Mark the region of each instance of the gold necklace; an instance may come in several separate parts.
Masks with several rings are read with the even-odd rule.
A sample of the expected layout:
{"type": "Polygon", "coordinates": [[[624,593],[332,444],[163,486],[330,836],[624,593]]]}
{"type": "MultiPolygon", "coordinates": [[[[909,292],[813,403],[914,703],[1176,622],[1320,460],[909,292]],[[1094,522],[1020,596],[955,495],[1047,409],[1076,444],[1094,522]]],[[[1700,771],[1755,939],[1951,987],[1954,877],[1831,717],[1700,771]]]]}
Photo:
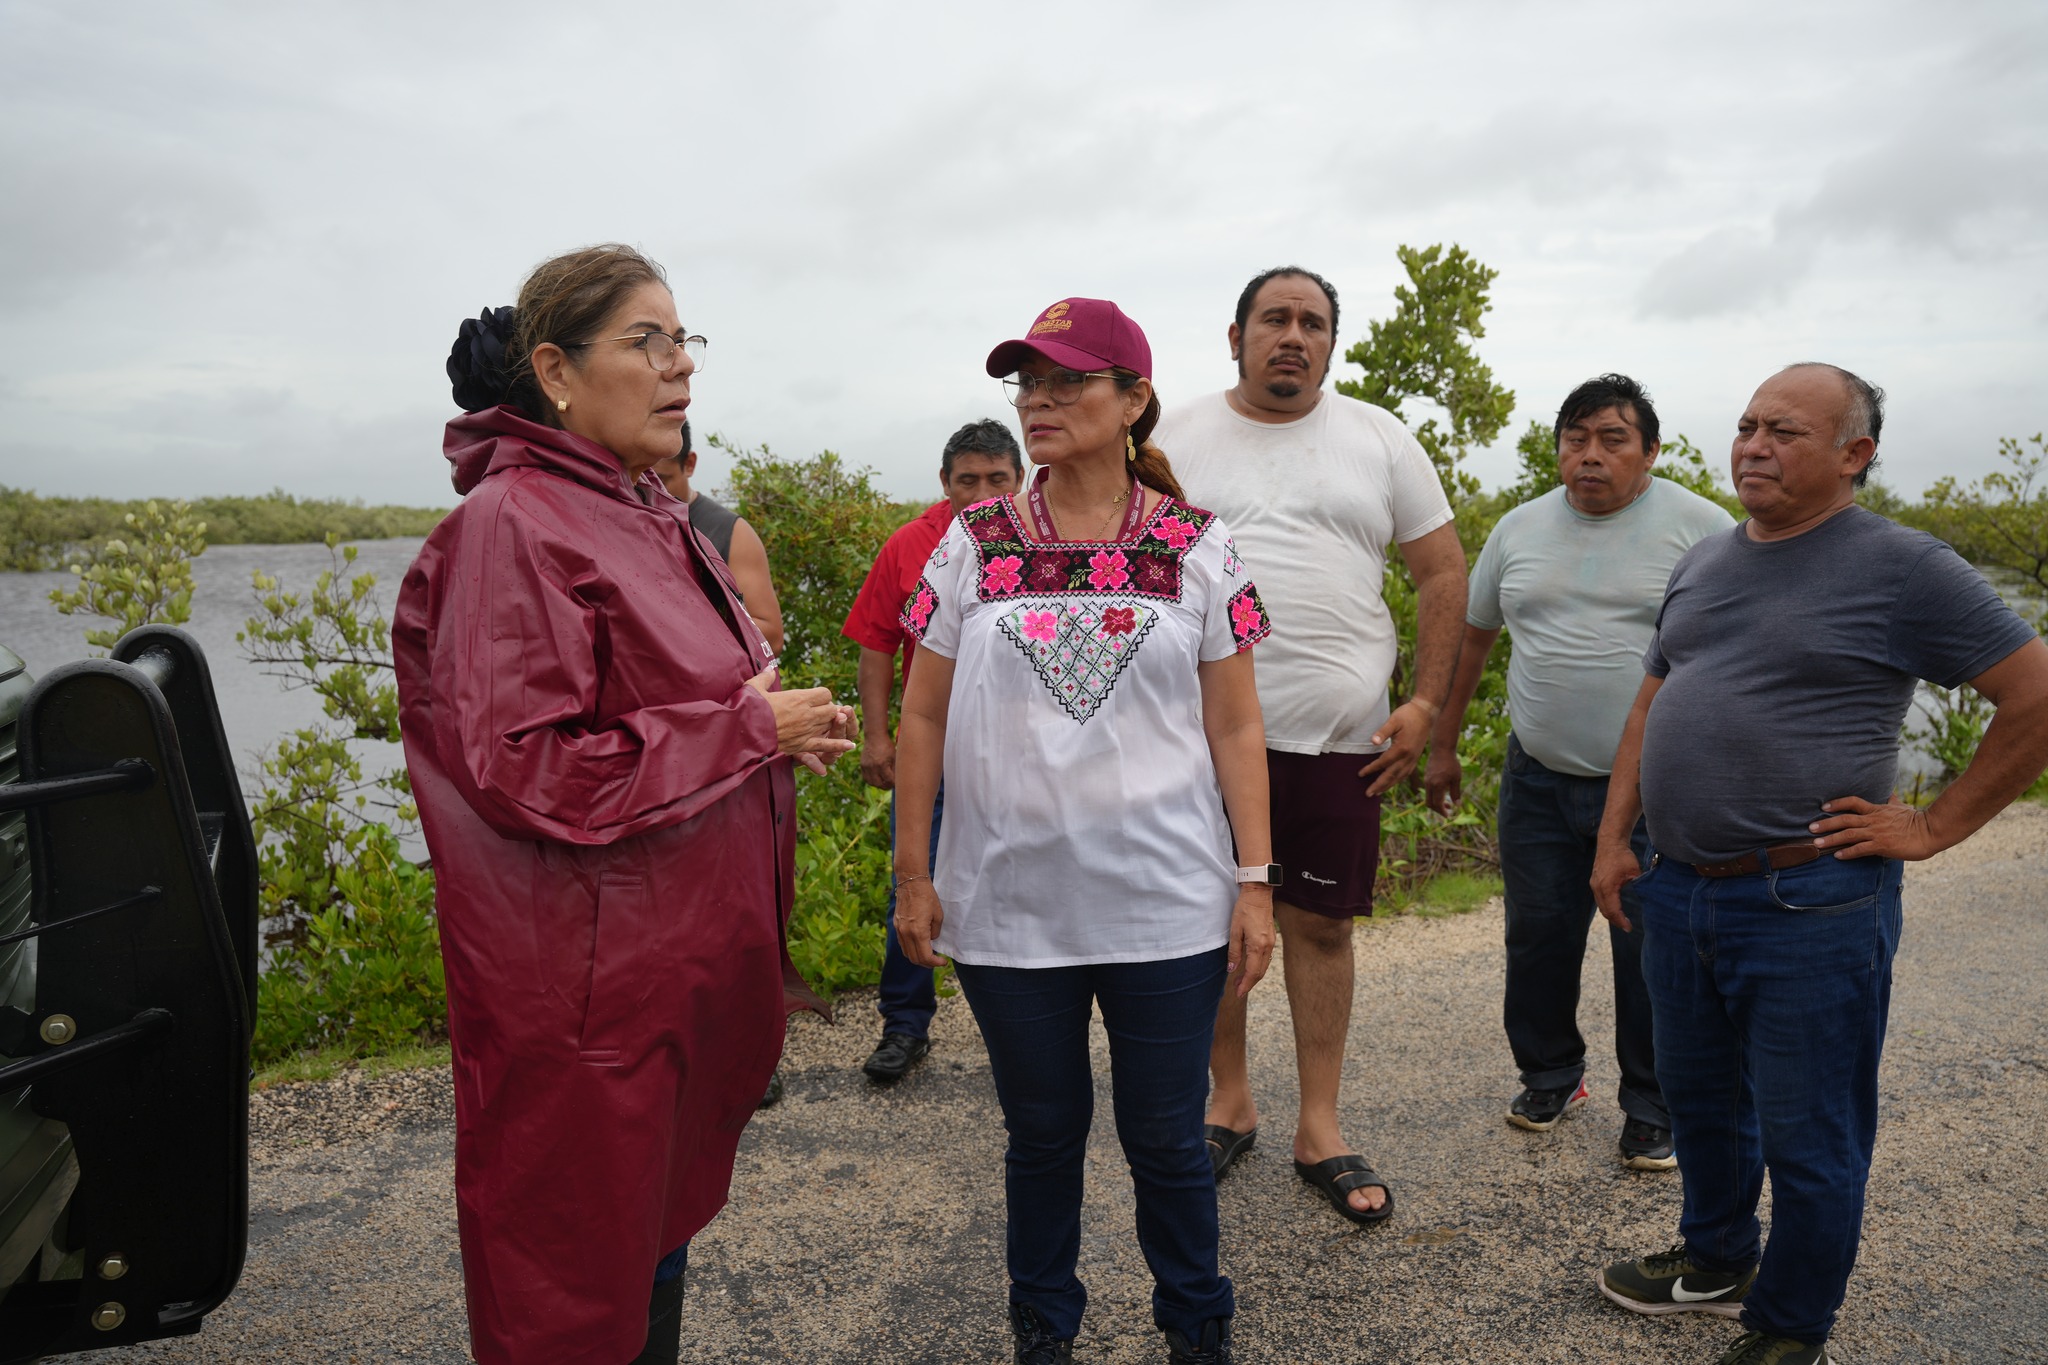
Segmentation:
{"type": "Polygon", "coordinates": [[[1126,488],[1120,492],[1110,505],[1109,514],[1104,519],[1093,540],[1099,542],[1107,537],[1111,523],[1115,520],[1124,504],[1131,494],[1133,485],[1127,484],[1126,488]]]}

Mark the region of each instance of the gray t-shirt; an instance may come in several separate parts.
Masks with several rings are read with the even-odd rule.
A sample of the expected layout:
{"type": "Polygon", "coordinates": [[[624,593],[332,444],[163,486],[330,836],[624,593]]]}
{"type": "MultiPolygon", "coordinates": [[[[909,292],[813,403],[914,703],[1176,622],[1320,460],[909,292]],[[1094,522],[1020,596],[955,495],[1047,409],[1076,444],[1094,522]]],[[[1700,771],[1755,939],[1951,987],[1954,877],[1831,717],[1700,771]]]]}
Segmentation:
{"type": "Polygon", "coordinates": [[[1896,784],[1899,729],[1919,678],[1950,687],[1982,673],[2036,636],[1977,572],[1941,541],[1853,505],[1806,533],[1784,541],[1754,542],[1743,525],[1701,541],[1675,568],[1643,665],[1664,681],[1649,710],[1642,753],[1641,790],[1651,841],[1661,853],[1688,862],[1718,862],[1770,845],[1807,839],[1824,802],[1849,795],[1884,803],[1896,784]]]}
{"type": "Polygon", "coordinates": [[[1466,621],[1480,630],[1510,629],[1513,647],[1507,678],[1510,714],[1516,735],[1528,755],[1552,771],[1591,778],[1608,776],[1626,719],[1643,680],[1642,661],[1672,569],[1693,544],[1734,524],[1722,507],[1665,479],[1651,478],[1651,487],[1631,504],[1605,517],[1590,517],[1573,508],[1561,487],[1508,512],[1491,533],[1471,573],[1466,621]]]}

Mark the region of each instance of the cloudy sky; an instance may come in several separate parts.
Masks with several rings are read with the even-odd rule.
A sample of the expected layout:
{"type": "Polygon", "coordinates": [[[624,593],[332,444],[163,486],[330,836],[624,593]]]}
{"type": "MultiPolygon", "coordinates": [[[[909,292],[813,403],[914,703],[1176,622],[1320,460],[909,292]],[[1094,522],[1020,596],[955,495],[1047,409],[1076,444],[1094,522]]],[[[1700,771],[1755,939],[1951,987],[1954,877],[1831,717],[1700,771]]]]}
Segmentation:
{"type": "MultiPolygon", "coordinates": [[[[1003,412],[981,357],[1057,297],[1110,296],[1148,330],[1166,403],[1231,382],[1223,331],[1244,278],[1281,261],[1319,269],[1342,291],[1345,342],[1391,308],[1398,243],[1458,242],[1501,273],[1481,353],[1518,397],[1515,431],[1589,373],[1621,368],[1649,384],[1671,429],[1719,454],[1753,385],[1782,362],[1817,357],[1856,368],[1892,392],[1885,477],[1903,491],[1993,467],[1997,438],[2048,428],[2048,6],[2039,2],[1690,5],[1102,3],[1083,5],[617,3],[583,7],[358,0],[342,5],[0,3],[0,483],[61,495],[287,491],[411,503],[451,502],[438,437],[451,407],[441,364],[461,318],[512,298],[524,270],[556,250],[607,238],[637,243],[669,267],[685,323],[714,341],[696,396],[696,429],[794,454],[835,448],[904,496],[933,487],[940,442],[961,421],[1003,412]]],[[[1489,485],[1510,476],[1508,442],[1474,465],[1489,485]]]]}

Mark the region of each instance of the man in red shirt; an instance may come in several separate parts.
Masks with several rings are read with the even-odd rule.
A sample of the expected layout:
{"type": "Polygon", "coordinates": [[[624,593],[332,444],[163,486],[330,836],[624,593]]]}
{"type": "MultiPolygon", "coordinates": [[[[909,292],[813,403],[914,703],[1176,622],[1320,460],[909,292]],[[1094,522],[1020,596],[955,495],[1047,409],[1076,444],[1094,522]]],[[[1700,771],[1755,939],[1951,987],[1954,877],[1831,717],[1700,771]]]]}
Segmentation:
{"type": "MultiPolygon", "coordinates": [[[[841,633],[861,646],[857,688],[865,738],[860,757],[861,776],[869,785],[892,792],[891,837],[894,842],[895,745],[889,723],[897,651],[902,651],[901,680],[906,684],[915,646],[897,622],[925,564],[955,515],[973,504],[1016,491],[1021,482],[1023,459],[1009,428],[992,419],[963,425],[944,445],[940,475],[945,498],[893,533],[880,551],[848,615],[841,633]]],[[[932,970],[909,963],[900,949],[894,927],[895,893],[891,888],[878,1007],[884,1023],[881,1042],[864,1064],[863,1071],[877,1082],[894,1083],[929,1052],[927,1033],[937,1004],[932,970]]],[[[935,860],[943,799],[943,784],[932,817],[931,854],[935,860]]]]}

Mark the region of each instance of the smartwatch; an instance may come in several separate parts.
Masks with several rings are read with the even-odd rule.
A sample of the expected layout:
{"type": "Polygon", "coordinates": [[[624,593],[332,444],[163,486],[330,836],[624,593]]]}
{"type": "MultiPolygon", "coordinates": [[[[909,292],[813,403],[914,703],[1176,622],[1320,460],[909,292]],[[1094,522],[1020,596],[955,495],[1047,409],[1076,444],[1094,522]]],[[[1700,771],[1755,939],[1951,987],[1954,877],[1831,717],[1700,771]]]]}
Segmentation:
{"type": "Polygon", "coordinates": [[[1276,887],[1283,883],[1283,871],[1281,865],[1276,862],[1248,867],[1242,865],[1236,869],[1236,881],[1240,884],[1263,884],[1276,887]]]}

